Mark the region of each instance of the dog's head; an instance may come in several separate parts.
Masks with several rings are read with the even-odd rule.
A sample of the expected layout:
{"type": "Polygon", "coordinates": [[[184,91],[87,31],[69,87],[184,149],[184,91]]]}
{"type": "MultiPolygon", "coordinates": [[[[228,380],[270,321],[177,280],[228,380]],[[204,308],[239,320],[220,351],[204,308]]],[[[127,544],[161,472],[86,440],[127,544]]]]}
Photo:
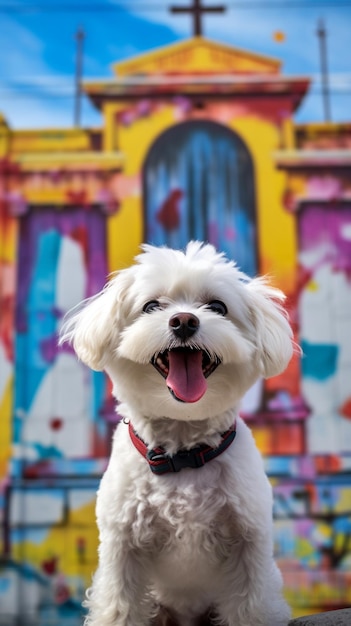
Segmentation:
{"type": "Polygon", "coordinates": [[[66,321],[62,329],[61,342],[70,341],[80,359],[94,370],[106,370],[112,380],[116,397],[130,405],[133,409],[151,417],[167,416],[176,419],[201,419],[216,415],[238,405],[245,392],[260,377],[270,377],[284,371],[292,355],[292,332],[281,304],[284,298],[281,292],[271,287],[261,278],[250,279],[210,245],[191,241],[185,252],[146,245],[133,266],[118,273],[99,294],[86,302],[83,307],[66,321]]]}

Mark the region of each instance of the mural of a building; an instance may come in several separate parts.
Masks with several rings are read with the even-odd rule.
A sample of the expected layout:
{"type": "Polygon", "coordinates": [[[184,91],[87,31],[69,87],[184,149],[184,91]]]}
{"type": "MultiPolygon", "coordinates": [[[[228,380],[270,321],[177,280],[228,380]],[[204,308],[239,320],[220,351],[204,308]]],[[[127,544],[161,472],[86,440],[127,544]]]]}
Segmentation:
{"type": "Polygon", "coordinates": [[[110,272],[129,266],[143,241],[181,247],[191,238],[211,241],[249,274],[270,274],[275,285],[285,291],[296,338],[303,350],[303,357],[296,355],[283,375],[257,384],[246,397],[242,410],[261,449],[274,490],[275,551],[284,576],[287,597],[296,615],[351,605],[351,124],[295,125],[293,115],[309,88],[309,77],[285,75],[279,61],[197,36],[114,65],[112,80],[83,82],[84,92],[101,112],[101,128],[29,130],[9,128],[4,118],[0,122],[0,624],[79,625],[82,620],[81,600],[97,563],[97,542],[94,508],[96,488],[108,458],[111,435],[118,421],[107,378],[84,367],[68,347],[57,347],[57,334],[64,314],[77,303],[101,289],[110,272]]]}

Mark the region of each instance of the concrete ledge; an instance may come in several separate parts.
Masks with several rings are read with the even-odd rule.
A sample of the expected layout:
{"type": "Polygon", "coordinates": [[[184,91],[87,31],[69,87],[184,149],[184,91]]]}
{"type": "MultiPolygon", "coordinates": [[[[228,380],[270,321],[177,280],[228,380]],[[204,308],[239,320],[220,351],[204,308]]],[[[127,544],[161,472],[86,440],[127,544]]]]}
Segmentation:
{"type": "Polygon", "coordinates": [[[351,608],[345,609],[332,611],[298,618],[294,619],[289,622],[289,626],[351,626],[351,608]]]}

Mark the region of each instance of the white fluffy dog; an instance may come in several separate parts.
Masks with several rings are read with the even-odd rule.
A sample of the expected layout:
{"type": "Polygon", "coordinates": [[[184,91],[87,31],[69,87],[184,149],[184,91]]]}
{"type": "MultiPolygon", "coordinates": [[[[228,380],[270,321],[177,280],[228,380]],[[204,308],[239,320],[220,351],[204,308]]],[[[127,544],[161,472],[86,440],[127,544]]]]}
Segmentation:
{"type": "Polygon", "coordinates": [[[288,623],[290,611],[282,596],[281,575],[273,559],[272,522],[272,495],[261,458],[249,429],[238,415],[238,408],[244,394],[259,377],[270,377],[282,372],[290,360],[293,350],[291,329],[281,305],[284,296],[260,278],[250,279],[210,245],[191,241],[185,252],[146,245],[133,266],[118,273],[103,290],[69,318],[63,328],[61,341],[71,341],[80,359],[93,369],[106,371],[113,383],[113,394],[121,402],[118,409],[124,419],[116,429],[110,461],[98,492],[97,517],[100,534],[99,566],[87,595],[88,614],[85,626],[146,626],[152,624],[191,626],[202,624],[221,624],[227,626],[282,626],[288,623]]]}

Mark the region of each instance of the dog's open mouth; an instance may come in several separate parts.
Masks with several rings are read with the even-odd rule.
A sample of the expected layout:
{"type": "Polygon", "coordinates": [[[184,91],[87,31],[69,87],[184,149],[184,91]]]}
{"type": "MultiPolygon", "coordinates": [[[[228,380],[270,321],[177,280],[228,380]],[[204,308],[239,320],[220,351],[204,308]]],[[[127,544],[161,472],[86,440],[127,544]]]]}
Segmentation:
{"type": "Polygon", "coordinates": [[[190,403],[197,402],[205,393],[207,389],[207,383],[206,379],[217,367],[220,363],[219,357],[211,358],[207,352],[203,350],[187,348],[176,348],[158,353],[152,358],[151,363],[162,376],[166,379],[166,383],[170,391],[175,398],[180,401],[190,403]]]}

